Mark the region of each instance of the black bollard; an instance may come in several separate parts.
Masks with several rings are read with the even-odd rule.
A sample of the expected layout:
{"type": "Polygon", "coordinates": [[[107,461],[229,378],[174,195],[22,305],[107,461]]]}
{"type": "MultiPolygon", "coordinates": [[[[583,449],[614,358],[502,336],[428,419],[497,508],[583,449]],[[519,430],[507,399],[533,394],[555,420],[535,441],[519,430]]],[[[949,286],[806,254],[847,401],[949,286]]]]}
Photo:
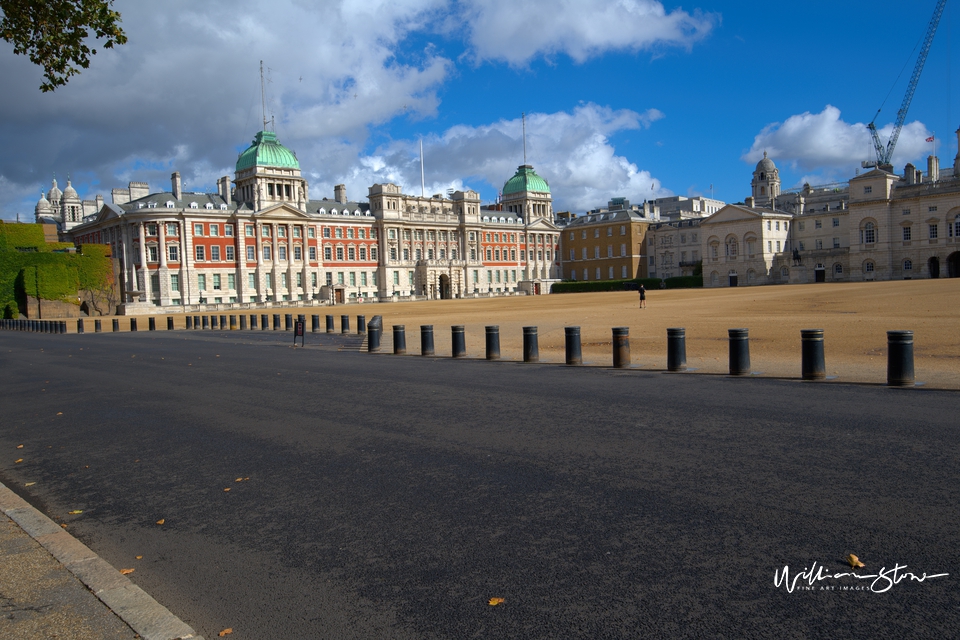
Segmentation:
{"type": "Polygon", "coordinates": [[[751,369],[749,347],[749,330],[745,328],[728,330],[729,342],[729,374],[733,376],[745,375],[749,374],[751,369]]]}
{"type": "Polygon", "coordinates": [[[201,328],[201,316],[194,316],[194,324],[193,328],[196,330],[200,330],[201,328]]]}
{"type": "Polygon", "coordinates": [[[258,328],[258,314],[250,314],[249,321],[248,325],[250,330],[254,330],[258,328]]]}
{"type": "Polygon", "coordinates": [[[465,336],[464,326],[460,325],[451,327],[452,337],[452,358],[462,358],[466,357],[465,336]]]}
{"type": "Polygon", "coordinates": [[[613,368],[628,368],[631,363],[631,359],[629,337],[629,327],[616,327],[612,329],[613,353],[613,368]]]}
{"type": "Polygon", "coordinates": [[[112,322],[112,328],[113,332],[120,332],[119,319],[113,319],[112,322]]]}
{"type": "MultiPolygon", "coordinates": [[[[202,329],[206,330],[210,328],[209,317],[205,315],[201,316],[202,324],[202,329]]],[[[195,324],[195,329],[197,326],[195,322],[195,324]]]]}
{"type": "Polygon", "coordinates": [[[341,315],[341,334],[350,334],[350,315],[341,315]]]}
{"type": "Polygon", "coordinates": [[[77,322],[77,333],[79,334],[83,334],[84,332],[84,323],[83,319],[78,319],[77,322]]]}
{"type": "Polygon", "coordinates": [[[99,333],[102,332],[102,324],[101,320],[97,319],[95,321],[95,333],[99,333]]]}
{"type": "Polygon", "coordinates": [[[499,326],[485,326],[486,360],[500,360],[500,354],[499,326]]]}
{"type": "Polygon", "coordinates": [[[135,318],[131,318],[130,321],[130,331],[132,332],[136,332],[137,330],[137,319],[135,318]]]}
{"type": "Polygon", "coordinates": [[[285,330],[289,331],[293,329],[293,314],[285,314],[284,320],[284,324],[285,330]]]}
{"type": "Polygon", "coordinates": [[[156,331],[156,321],[155,317],[152,316],[148,318],[148,330],[151,331],[156,331]]]}
{"type": "Polygon", "coordinates": [[[366,323],[364,315],[357,315],[357,334],[362,335],[366,333],[366,323]]]}
{"type": "Polygon", "coordinates": [[[276,331],[281,329],[281,315],[279,314],[274,314],[273,317],[273,330],[276,331]]]}
{"type": "Polygon", "coordinates": [[[667,367],[668,371],[675,372],[687,370],[686,369],[685,328],[667,328],[667,344],[668,348],[667,361],[667,367]]]}
{"type": "Polygon", "coordinates": [[[534,363],[539,362],[538,335],[538,327],[534,326],[530,327],[523,327],[523,361],[526,363],[534,363]]]}
{"type": "Polygon", "coordinates": [[[175,328],[174,323],[174,318],[171,316],[167,316],[167,330],[172,332],[175,328]]]}
{"type": "Polygon", "coordinates": [[[824,329],[801,329],[802,380],[822,380],[826,378],[823,337],[824,329]]]}
{"type": "Polygon", "coordinates": [[[379,353],[381,348],[380,344],[381,342],[381,331],[379,327],[371,326],[368,332],[368,352],[373,353],[379,353]]]}
{"type": "Polygon", "coordinates": [[[227,320],[227,316],[225,315],[220,315],[219,318],[219,325],[221,330],[227,330],[228,328],[227,320]]]}
{"type": "Polygon", "coordinates": [[[269,330],[269,314],[261,314],[260,318],[261,320],[261,330],[269,330]]]}
{"type": "Polygon", "coordinates": [[[887,386],[914,386],[915,382],[914,367],[914,336],[913,331],[887,331],[888,345],[887,386]]]}
{"type": "Polygon", "coordinates": [[[433,325],[421,325],[421,356],[435,356],[434,335],[433,325]]]}
{"type": "Polygon", "coordinates": [[[237,330],[237,316],[235,315],[230,315],[229,318],[229,327],[231,331],[236,330],[237,330]]]}
{"type": "Polygon", "coordinates": [[[67,332],[66,321],[59,321],[58,323],[58,327],[59,333],[64,334],[68,333],[67,332]]]}
{"type": "Polygon", "coordinates": [[[326,325],[325,329],[328,334],[334,333],[334,315],[326,315],[325,320],[326,325]]]}
{"type": "Polygon", "coordinates": [[[192,316],[188,315],[185,318],[185,328],[190,331],[193,327],[193,320],[192,316]]]}
{"type": "Polygon", "coordinates": [[[210,315],[210,319],[209,328],[212,330],[216,330],[218,327],[218,317],[215,315],[210,315]]]}
{"type": "Polygon", "coordinates": [[[580,327],[564,327],[563,331],[566,344],[567,358],[567,364],[574,365],[583,364],[583,355],[580,350],[580,327]]]}
{"type": "Polygon", "coordinates": [[[320,323],[319,319],[319,315],[315,314],[311,316],[312,320],[312,332],[315,333],[319,332],[320,323]]]}
{"type": "Polygon", "coordinates": [[[393,331],[394,353],[396,355],[402,355],[406,354],[405,331],[405,325],[393,325],[393,331]]]}
{"type": "Polygon", "coordinates": [[[241,330],[245,330],[248,328],[247,323],[247,317],[244,313],[239,316],[239,329],[241,330]]]}

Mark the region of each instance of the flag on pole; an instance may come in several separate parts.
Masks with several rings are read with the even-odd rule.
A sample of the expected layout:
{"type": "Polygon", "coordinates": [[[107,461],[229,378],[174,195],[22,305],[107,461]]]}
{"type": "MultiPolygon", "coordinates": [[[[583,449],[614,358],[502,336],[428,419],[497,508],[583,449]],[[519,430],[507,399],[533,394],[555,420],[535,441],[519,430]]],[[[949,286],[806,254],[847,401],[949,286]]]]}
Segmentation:
{"type": "Polygon", "coordinates": [[[933,136],[926,138],[925,142],[934,142],[935,138],[936,137],[933,136]]]}

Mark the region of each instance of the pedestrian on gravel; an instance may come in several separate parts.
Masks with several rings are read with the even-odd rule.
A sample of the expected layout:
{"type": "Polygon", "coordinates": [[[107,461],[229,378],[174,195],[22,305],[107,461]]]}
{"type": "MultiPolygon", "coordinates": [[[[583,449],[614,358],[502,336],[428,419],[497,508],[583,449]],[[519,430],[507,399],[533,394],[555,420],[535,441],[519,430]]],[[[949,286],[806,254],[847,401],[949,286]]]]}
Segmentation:
{"type": "Polygon", "coordinates": [[[644,285],[640,283],[639,290],[639,300],[640,308],[645,308],[646,291],[644,285]]]}

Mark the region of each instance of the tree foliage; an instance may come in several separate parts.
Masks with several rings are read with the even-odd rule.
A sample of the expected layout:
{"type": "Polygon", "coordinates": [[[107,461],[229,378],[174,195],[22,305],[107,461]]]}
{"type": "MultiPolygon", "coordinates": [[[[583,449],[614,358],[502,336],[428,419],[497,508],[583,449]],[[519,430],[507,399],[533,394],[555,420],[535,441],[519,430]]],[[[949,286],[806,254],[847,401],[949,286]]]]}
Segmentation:
{"type": "Polygon", "coordinates": [[[112,0],[0,0],[0,8],[3,14],[0,24],[0,37],[14,45],[14,53],[28,56],[32,62],[43,68],[45,80],[40,87],[41,91],[48,92],[66,84],[70,77],[89,67],[90,57],[98,52],[87,45],[91,33],[95,40],[103,40],[102,46],[107,49],[127,43],[127,38],[120,25],[121,14],[111,9],[112,0]]]}

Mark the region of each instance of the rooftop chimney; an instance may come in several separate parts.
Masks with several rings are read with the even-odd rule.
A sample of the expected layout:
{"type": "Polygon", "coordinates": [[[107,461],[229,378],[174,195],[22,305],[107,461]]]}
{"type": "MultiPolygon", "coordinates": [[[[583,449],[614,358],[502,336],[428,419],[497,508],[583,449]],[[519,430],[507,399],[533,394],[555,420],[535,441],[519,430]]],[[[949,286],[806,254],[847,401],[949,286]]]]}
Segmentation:
{"type": "Polygon", "coordinates": [[[181,200],[182,196],[182,188],[181,177],[179,172],[174,172],[171,177],[172,183],[172,192],[174,200],[181,200]]]}
{"type": "Polygon", "coordinates": [[[745,203],[747,207],[751,208],[755,208],[755,200],[752,196],[745,198],[745,203]]]}
{"type": "Polygon", "coordinates": [[[346,188],[344,184],[339,184],[334,186],[335,197],[335,201],[341,204],[347,204],[346,188]]]}
{"type": "Polygon", "coordinates": [[[223,176],[218,181],[218,190],[219,194],[227,205],[231,204],[231,182],[229,176],[223,176]]]}
{"type": "Polygon", "coordinates": [[[930,182],[937,182],[939,179],[939,158],[934,155],[930,155],[927,160],[928,166],[927,174],[930,182]]]}

